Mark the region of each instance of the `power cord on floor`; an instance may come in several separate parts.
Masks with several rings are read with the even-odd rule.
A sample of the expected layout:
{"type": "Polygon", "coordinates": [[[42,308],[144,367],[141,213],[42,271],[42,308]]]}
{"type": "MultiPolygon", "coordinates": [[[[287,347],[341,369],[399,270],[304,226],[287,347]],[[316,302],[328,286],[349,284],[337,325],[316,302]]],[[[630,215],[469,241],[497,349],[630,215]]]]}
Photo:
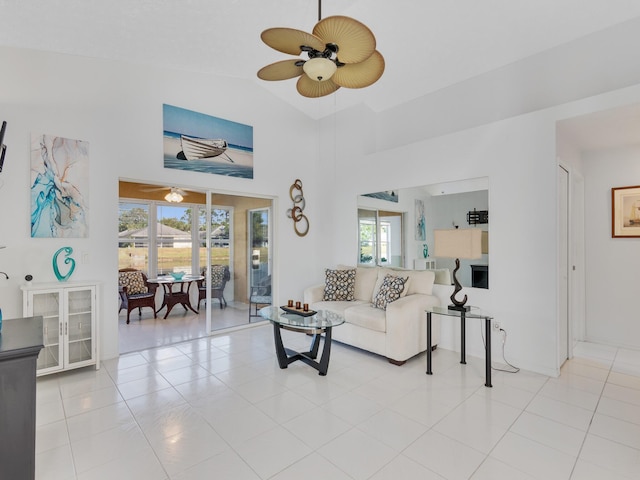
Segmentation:
{"type": "MultiPolygon", "coordinates": [[[[497,368],[492,365],[491,367],[493,370],[500,371],[508,373],[518,373],[521,369],[511,364],[506,360],[505,353],[505,347],[507,336],[507,331],[501,328],[498,330],[503,334],[502,341],[502,357],[504,362],[507,366],[511,367],[511,370],[504,369],[500,368],[497,368]]],[[[484,336],[484,333],[481,328],[481,333],[484,347],[486,352],[486,340],[484,336]]]]}

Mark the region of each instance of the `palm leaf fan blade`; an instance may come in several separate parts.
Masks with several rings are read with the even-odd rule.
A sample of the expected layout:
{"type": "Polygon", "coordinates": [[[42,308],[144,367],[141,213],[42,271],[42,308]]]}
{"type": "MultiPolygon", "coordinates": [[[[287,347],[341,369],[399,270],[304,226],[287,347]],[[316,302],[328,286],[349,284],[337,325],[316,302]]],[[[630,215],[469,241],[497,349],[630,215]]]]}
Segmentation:
{"type": "Polygon", "coordinates": [[[347,64],[339,68],[332,77],[333,82],[343,87],[350,88],[363,88],[371,85],[377,81],[383,74],[385,67],[385,62],[383,56],[376,50],[368,59],[360,63],[354,64],[347,64]]]}
{"type": "Polygon", "coordinates": [[[306,32],[300,30],[288,28],[277,27],[268,29],[262,32],[261,37],[264,43],[272,48],[281,52],[293,55],[299,55],[302,51],[301,46],[307,46],[320,51],[324,51],[325,45],[320,38],[306,32]]]}
{"type": "Polygon", "coordinates": [[[303,73],[303,69],[301,65],[297,65],[300,61],[299,59],[286,60],[273,63],[260,69],[257,74],[260,79],[270,81],[285,80],[299,76],[303,73]]]}
{"type": "Polygon", "coordinates": [[[324,19],[317,23],[313,30],[313,35],[319,38],[326,44],[334,43],[339,46],[338,57],[341,62],[350,64],[362,62],[371,56],[375,50],[376,46],[375,36],[367,26],[356,20],[345,16],[332,16],[324,19]]]}
{"type": "Polygon", "coordinates": [[[332,81],[333,80],[320,81],[311,80],[307,75],[302,75],[297,82],[296,87],[299,93],[303,96],[310,98],[316,98],[328,95],[334,92],[341,87],[332,81]]]}

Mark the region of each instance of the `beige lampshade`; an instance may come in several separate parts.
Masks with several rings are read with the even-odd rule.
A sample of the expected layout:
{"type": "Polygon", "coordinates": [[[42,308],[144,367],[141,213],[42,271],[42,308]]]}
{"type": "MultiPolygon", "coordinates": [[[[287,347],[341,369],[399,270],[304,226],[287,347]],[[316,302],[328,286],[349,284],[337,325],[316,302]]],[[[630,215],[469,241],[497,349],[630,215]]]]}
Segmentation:
{"type": "Polygon", "coordinates": [[[481,258],[482,252],[482,230],[470,228],[472,229],[460,229],[434,230],[434,256],[438,257],[464,259],[477,259],[481,258]]]}

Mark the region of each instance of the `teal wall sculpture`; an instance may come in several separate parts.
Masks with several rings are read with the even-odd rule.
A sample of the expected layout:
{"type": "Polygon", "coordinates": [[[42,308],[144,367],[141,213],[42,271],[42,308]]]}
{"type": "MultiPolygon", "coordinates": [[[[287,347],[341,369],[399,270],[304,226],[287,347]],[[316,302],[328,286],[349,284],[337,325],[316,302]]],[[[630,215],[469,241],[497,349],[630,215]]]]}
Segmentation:
{"type": "Polygon", "coordinates": [[[62,282],[67,281],[72,274],[75,269],[75,260],[69,256],[73,253],[73,249],[70,247],[62,247],[54,254],[52,262],[53,269],[56,276],[58,280],[62,282]],[[65,252],[64,264],[70,264],[69,270],[66,275],[62,275],[59,269],[58,264],[58,256],[63,252],[65,252]]]}

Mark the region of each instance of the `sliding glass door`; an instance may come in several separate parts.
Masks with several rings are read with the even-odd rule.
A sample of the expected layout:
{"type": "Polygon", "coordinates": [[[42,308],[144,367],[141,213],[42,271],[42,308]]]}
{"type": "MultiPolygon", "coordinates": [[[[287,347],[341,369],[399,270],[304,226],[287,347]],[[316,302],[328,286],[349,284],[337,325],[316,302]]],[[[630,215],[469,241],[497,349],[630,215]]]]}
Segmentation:
{"type": "MultiPolygon", "coordinates": [[[[208,264],[213,265],[221,265],[229,267],[230,271],[233,271],[234,259],[233,260],[234,242],[233,207],[225,206],[212,206],[211,211],[209,225],[209,255],[207,255],[207,219],[206,206],[199,207],[199,235],[200,241],[199,256],[198,260],[200,267],[199,271],[206,275],[208,264]]],[[[225,286],[224,293],[224,297],[227,302],[234,300],[234,278],[232,274],[230,279],[225,286]]]]}
{"type": "Polygon", "coordinates": [[[403,212],[395,212],[375,210],[371,210],[360,208],[358,212],[359,256],[358,263],[368,265],[382,265],[402,267],[404,263],[403,212]]]}
{"type": "MultiPolygon", "coordinates": [[[[273,199],[209,191],[201,192],[185,188],[185,202],[171,203],[165,200],[166,188],[142,183],[120,181],[118,268],[136,268],[152,278],[178,271],[196,275],[204,272],[206,280],[211,279],[212,271],[216,270],[216,282],[220,276],[219,269],[211,269],[212,264],[228,267],[229,275],[222,273],[228,279],[222,291],[224,301],[220,302],[220,291],[206,293],[208,298],[200,300],[194,283],[191,288],[191,305],[199,311],[198,321],[204,321],[205,334],[249,324],[250,319],[248,315],[251,286],[257,283],[270,288],[272,280],[272,218],[273,199]]],[[[183,313],[177,308],[171,315],[176,316],[183,313]]],[[[158,322],[159,329],[164,322],[158,322]]],[[[206,288],[200,295],[205,296],[206,288]]]]}

